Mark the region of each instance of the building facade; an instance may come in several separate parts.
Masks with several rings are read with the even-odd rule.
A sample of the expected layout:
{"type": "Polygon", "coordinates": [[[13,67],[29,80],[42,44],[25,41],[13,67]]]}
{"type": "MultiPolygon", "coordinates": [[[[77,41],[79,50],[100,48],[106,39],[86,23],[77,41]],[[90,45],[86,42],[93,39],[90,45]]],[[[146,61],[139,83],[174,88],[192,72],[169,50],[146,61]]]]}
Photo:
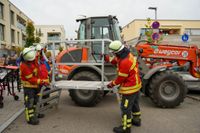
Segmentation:
{"type": "Polygon", "coordinates": [[[28,21],[32,21],[31,22],[33,21],[28,17],[19,9],[8,0],[0,0],[0,45],[1,47],[9,49],[17,46],[22,47],[25,45],[26,31],[26,25],[28,21]]]}
{"type": "MultiPolygon", "coordinates": [[[[199,37],[200,39],[200,20],[156,20],[160,23],[159,32],[163,33],[163,36],[164,34],[166,38],[170,38],[171,40],[173,39],[169,37],[172,35],[174,36],[176,40],[180,40],[181,34],[182,36],[185,32],[186,33],[190,36],[191,36],[193,42],[194,41],[195,42],[200,41],[199,37]]],[[[122,33],[121,33],[123,41],[129,42],[137,40],[140,35],[145,35],[145,31],[148,29],[145,26],[146,23],[147,25],[147,20],[143,19],[136,19],[134,20],[122,28],[122,33]]],[[[153,23],[153,20],[152,21],[153,23]]]]}
{"type": "MultiPolygon", "coordinates": [[[[47,46],[47,50],[52,50],[52,41],[64,41],[65,39],[65,33],[64,26],[62,25],[35,25],[35,29],[36,33],[40,33],[41,34],[40,39],[41,39],[40,43],[45,44],[43,45],[47,46]]],[[[63,43],[55,43],[55,46],[56,54],[58,53],[60,48],[65,48],[65,44],[63,43]]]]}

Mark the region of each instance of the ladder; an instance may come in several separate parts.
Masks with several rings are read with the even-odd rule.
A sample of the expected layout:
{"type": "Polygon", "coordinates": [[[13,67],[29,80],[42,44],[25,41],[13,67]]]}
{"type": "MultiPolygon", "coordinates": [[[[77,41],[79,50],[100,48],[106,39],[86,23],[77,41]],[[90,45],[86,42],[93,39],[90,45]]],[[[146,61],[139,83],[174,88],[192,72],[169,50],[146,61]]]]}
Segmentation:
{"type": "Polygon", "coordinates": [[[36,114],[38,114],[48,109],[53,107],[54,105],[57,109],[58,107],[59,101],[61,93],[61,88],[57,88],[49,86],[42,86],[42,87],[39,94],[38,93],[39,97],[38,102],[36,106],[36,114]],[[43,97],[47,96],[46,97],[46,98],[43,97]]]}
{"type": "MultiPolygon", "coordinates": [[[[62,90],[75,89],[81,89],[86,90],[84,89],[91,90],[110,90],[104,86],[110,82],[103,82],[106,84],[102,86],[102,82],[100,81],[76,81],[62,80],[60,81],[56,81],[52,88],[52,86],[42,86],[42,87],[39,94],[39,98],[38,102],[36,106],[36,114],[38,114],[48,109],[53,107],[54,105],[57,109],[59,103],[61,92],[62,90]],[[49,90],[45,90],[48,88],[49,88],[49,90]],[[43,98],[46,96],[48,98],[43,98]]],[[[119,102],[119,99],[117,95],[118,100],[119,102]]],[[[116,91],[114,93],[118,94],[116,92],[116,91]]]]}

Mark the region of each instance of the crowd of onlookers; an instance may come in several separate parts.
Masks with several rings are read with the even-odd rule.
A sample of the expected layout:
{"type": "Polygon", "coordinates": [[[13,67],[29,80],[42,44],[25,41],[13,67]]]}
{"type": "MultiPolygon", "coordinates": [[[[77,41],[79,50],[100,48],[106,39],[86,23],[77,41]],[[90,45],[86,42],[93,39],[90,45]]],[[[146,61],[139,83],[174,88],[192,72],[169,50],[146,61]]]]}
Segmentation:
{"type": "Polygon", "coordinates": [[[3,55],[4,61],[4,65],[3,63],[4,66],[9,65],[17,66],[16,65],[16,60],[18,57],[18,55],[16,54],[10,56],[10,55],[3,54],[5,55],[3,55]]]}
{"type": "Polygon", "coordinates": [[[18,55],[16,54],[11,55],[5,54],[3,54],[1,58],[0,56],[0,66],[4,66],[11,65],[16,66],[16,60],[18,57],[18,55]]]}

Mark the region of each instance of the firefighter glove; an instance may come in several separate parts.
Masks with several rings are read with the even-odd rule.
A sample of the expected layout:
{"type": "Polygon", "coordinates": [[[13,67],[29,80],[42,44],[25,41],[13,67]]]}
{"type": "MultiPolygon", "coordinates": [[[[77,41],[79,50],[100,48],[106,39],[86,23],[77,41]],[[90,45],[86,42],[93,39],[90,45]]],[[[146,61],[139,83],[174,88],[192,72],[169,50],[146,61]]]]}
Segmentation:
{"type": "Polygon", "coordinates": [[[110,82],[107,86],[107,88],[113,88],[115,85],[114,86],[113,82],[110,82]]]}
{"type": "Polygon", "coordinates": [[[49,80],[47,79],[43,79],[41,83],[43,85],[49,85],[49,80]]]}

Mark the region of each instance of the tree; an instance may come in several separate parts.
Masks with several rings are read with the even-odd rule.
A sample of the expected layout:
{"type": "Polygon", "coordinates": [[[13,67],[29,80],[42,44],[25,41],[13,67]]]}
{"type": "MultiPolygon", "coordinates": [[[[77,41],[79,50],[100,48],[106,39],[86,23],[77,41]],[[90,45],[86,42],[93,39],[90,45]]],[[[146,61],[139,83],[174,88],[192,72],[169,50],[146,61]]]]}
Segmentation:
{"type": "Polygon", "coordinates": [[[41,31],[41,30],[40,28],[38,32],[36,29],[36,32],[35,43],[38,43],[42,40],[40,38],[42,34],[41,31]]]}
{"type": "Polygon", "coordinates": [[[39,33],[36,29],[36,37],[34,33],[35,32],[35,28],[32,22],[28,22],[27,25],[26,29],[26,33],[27,37],[26,38],[26,42],[25,47],[28,47],[33,45],[33,43],[40,43],[41,30],[39,30],[39,33]]]}
{"type": "Polygon", "coordinates": [[[63,51],[63,47],[61,45],[59,48],[59,52],[62,52],[63,51]]]}
{"type": "Polygon", "coordinates": [[[34,33],[35,29],[33,23],[32,22],[28,22],[27,25],[26,29],[26,33],[27,37],[26,38],[26,42],[25,47],[29,47],[29,46],[33,45],[34,41],[35,43],[35,38],[34,33]]]}

